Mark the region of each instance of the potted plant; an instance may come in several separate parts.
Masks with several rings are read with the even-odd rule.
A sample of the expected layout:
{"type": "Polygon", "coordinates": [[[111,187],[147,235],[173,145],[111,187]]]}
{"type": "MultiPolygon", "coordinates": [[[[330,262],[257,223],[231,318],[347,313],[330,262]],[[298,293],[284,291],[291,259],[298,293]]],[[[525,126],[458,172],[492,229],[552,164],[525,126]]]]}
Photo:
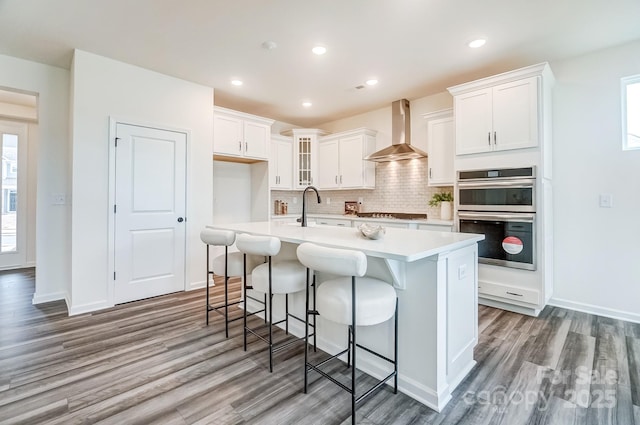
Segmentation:
{"type": "Polygon", "coordinates": [[[452,206],[453,196],[451,192],[440,192],[434,194],[429,202],[429,206],[435,207],[440,206],[440,218],[444,220],[452,220],[452,206]]]}

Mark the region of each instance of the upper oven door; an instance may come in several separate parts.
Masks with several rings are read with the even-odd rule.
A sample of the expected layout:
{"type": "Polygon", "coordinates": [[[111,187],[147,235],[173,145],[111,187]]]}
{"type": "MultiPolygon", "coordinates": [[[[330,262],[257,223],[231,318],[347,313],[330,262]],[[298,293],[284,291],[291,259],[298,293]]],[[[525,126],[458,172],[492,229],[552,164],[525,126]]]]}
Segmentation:
{"type": "Polygon", "coordinates": [[[484,211],[525,212],[535,212],[535,179],[515,179],[511,180],[469,181],[458,181],[458,190],[459,210],[484,211]]]}

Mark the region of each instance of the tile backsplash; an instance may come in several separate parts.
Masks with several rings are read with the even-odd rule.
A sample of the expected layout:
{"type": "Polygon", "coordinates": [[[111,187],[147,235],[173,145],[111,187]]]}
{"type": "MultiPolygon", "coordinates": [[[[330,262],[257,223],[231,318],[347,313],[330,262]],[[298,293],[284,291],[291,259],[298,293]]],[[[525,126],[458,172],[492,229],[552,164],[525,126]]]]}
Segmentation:
{"type": "MultiPolygon", "coordinates": [[[[434,193],[442,191],[452,191],[453,187],[433,187],[427,186],[427,158],[393,162],[377,163],[376,168],[376,189],[362,190],[321,190],[322,204],[316,204],[314,194],[308,194],[308,212],[312,213],[333,214],[344,214],[344,201],[358,201],[359,198],[363,198],[363,212],[387,212],[426,213],[428,218],[440,219],[440,207],[430,207],[428,203],[434,193]],[[326,202],[330,198],[330,204],[326,202]]],[[[271,195],[272,203],[277,199],[288,203],[288,212],[292,214],[301,213],[302,206],[301,191],[282,191],[272,190],[271,195]],[[298,200],[294,204],[294,198],[298,200]]]]}

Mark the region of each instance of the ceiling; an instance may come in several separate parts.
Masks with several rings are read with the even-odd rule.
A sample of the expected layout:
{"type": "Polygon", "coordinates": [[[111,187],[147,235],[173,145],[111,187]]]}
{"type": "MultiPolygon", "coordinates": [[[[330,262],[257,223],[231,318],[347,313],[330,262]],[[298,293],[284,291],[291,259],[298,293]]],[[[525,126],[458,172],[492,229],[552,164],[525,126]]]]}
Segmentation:
{"type": "Polygon", "coordinates": [[[76,48],[215,88],[215,104],[307,127],[383,107],[400,98],[414,99],[444,91],[448,86],[524,66],[578,55],[591,51],[640,39],[640,0],[326,0],[313,2],[308,0],[120,0],[98,1],[76,0],[0,0],[0,53],[69,69],[73,49],[76,48]],[[471,50],[466,43],[481,36],[487,38],[487,45],[471,50]],[[319,43],[329,48],[325,55],[315,56],[310,49],[319,43]],[[355,89],[371,77],[380,80],[377,86],[355,89]],[[274,41],[278,46],[271,50],[261,47],[264,41],[274,41]],[[232,78],[243,79],[244,85],[238,88],[229,84],[232,78]],[[307,99],[313,106],[305,109],[300,104],[307,99]]]}

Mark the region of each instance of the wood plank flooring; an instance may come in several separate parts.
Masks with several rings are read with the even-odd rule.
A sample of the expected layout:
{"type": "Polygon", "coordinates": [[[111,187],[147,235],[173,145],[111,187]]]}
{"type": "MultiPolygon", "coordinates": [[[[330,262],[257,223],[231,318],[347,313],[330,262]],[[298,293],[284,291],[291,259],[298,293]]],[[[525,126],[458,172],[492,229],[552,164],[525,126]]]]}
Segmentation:
{"type": "MultiPolygon", "coordinates": [[[[210,326],[205,326],[203,290],[174,294],[126,304],[101,312],[69,317],[63,301],[33,306],[34,270],[0,272],[0,424],[346,424],[350,423],[350,396],[330,382],[313,375],[309,394],[302,394],[302,344],[294,344],[276,355],[273,375],[269,373],[265,345],[251,337],[248,352],[242,350],[241,320],[231,324],[230,338],[225,340],[223,318],[212,312],[210,326]]],[[[404,395],[383,389],[358,408],[359,424],[455,424],[484,425],[555,424],[580,425],[605,424],[640,425],[640,325],[548,306],[537,319],[480,305],[479,310],[480,341],[475,350],[476,365],[442,413],[438,413],[404,395]]],[[[333,371],[347,380],[350,375],[344,364],[332,364],[333,371]]],[[[222,301],[222,289],[220,284],[214,290],[214,300],[222,301]]],[[[231,284],[233,297],[239,297],[240,284],[231,284]]],[[[362,388],[373,382],[366,376],[362,388]]],[[[291,338],[278,331],[278,339],[291,338]]]]}

